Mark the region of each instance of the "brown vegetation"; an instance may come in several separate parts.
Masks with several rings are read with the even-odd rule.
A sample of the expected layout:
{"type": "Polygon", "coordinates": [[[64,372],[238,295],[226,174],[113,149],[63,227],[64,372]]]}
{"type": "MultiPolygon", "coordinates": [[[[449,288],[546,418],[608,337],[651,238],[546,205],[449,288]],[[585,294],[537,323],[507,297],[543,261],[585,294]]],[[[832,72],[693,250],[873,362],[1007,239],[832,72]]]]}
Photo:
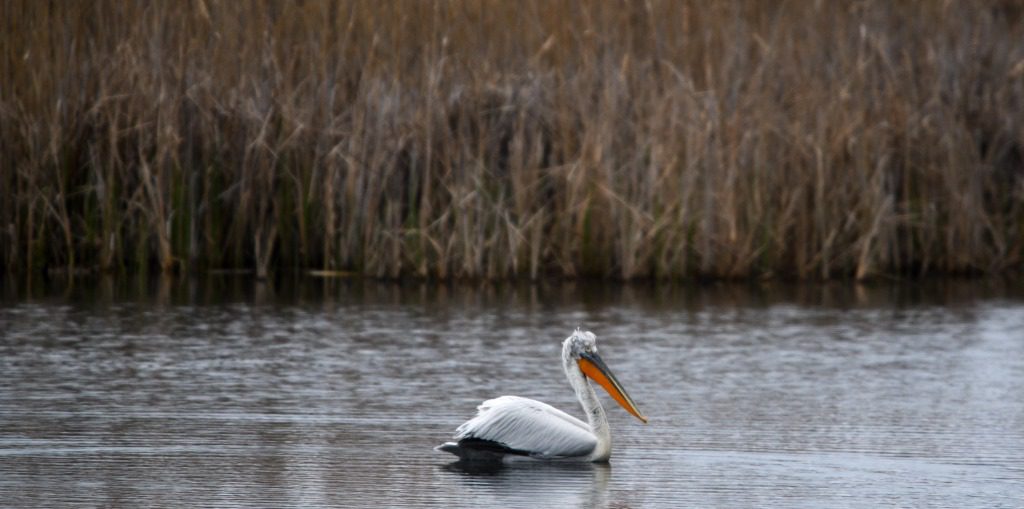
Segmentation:
{"type": "Polygon", "coordinates": [[[14,0],[0,3],[0,261],[8,271],[249,268],[349,270],[374,276],[486,277],[595,276],[617,277],[864,277],[876,274],[996,272],[1021,266],[1024,230],[1024,12],[1017,1],[592,1],[154,1],[51,2],[14,0]]]}

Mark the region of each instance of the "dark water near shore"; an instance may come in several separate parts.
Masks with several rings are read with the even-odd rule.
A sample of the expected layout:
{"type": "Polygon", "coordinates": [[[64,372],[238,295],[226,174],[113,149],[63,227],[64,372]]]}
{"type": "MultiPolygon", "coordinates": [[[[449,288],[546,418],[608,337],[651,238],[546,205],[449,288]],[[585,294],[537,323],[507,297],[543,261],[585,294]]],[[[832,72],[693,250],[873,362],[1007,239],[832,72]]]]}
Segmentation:
{"type": "Polygon", "coordinates": [[[15,507],[281,506],[646,507],[718,506],[723,507],[1020,507],[1024,494],[1024,294],[1016,284],[986,281],[947,281],[864,286],[620,286],[596,284],[469,286],[398,285],[316,280],[254,285],[240,277],[182,281],[81,281],[69,288],[4,288],[0,314],[0,505],[15,507]],[[507,393],[532,397],[581,415],[558,364],[560,342],[578,324],[597,333],[603,356],[652,422],[643,426],[605,396],[615,443],[610,465],[518,464],[498,471],[468,472],[447,466],[452,457],[432,450],[485,399],[507,393]]]}

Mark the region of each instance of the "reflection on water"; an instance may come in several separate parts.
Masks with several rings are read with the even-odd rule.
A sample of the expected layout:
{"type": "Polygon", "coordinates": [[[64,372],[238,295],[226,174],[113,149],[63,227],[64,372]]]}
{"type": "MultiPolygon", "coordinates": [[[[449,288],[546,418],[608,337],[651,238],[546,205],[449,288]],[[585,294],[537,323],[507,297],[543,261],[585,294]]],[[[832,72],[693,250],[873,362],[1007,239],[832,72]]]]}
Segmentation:
{"type": "Polygon", "coordinates": [[[256,285],[239,276],[193,280],[76,281],[74,285],[5,284],[0,295],[0,503],[16,507],[263,506],[481,506],[514,507],[844,506],[1015,507],[1024,495],[1024,302],[1018,285],[997,282],[947,281],[875,286],[695,285],[396,285],[334,280],[283,280],[256,285]],[[453,456],[433,451],[485,399],[508,393],[539,399],[579,416],[579,408],[559,366],[560,341],[578,324],[597,332],[606,359],[652,421],[643,426],[605,397],[615,445],[611,465],[525,462],[497,468],[452,464],[453,456]]]}
{"type": "Polygon", "coordinates": [[[610,464],[599,464],[572,462],[516,462],[508,464],[482,463],[468,463],[457,461],[442,467],[455,475],[465,494],[458,499],[460,503],[473,506],[516,507],[530,507],[538,505],[554,507],[607,507],[607,491],[612,468],[610,464]]]}

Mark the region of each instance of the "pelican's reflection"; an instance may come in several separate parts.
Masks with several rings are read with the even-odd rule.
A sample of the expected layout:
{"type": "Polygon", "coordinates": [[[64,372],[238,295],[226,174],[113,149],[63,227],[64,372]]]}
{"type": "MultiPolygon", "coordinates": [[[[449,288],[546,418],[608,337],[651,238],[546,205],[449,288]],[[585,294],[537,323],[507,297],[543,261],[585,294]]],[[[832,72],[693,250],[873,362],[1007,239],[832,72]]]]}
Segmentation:
{"type": "Polygon", "coordinates": [[[530,505],[561,507],[607,507],[607,489],[611,474],[611,466],[607,463],[556,461],[545,462],[525,460],[506,463],[499,461],[457,461],[442,467],[459,476],[468,497],[485,496],[494,502],[493,506],[508,507],[530,505]]]}

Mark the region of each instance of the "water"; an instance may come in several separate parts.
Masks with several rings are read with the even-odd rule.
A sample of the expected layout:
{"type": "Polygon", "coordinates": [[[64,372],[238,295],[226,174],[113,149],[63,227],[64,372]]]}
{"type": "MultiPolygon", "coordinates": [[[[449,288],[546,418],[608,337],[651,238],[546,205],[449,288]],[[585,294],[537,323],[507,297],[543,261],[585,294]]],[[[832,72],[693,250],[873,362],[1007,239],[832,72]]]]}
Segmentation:
{"type": "Polygon", "coordinates": [[[140,282],[121,288],[108,280],[78,284],[67,291],[6,289],[0,311],[0,505],[15,507],[271,506],[324,507],[444,506],[449,507],[1021,507],[1024,489],[1024,301],[1015,285],[986,282],[940,282],[879,286],[766,287],[762,286],[620,287],[601,285],[430,286],[321,281],[252,286],[239,277],[207,280],[140,282]],[[644,426],[601,393],[613,427],[614,449],[610,465],[518,464],[499,470],[469,471],[450,466],[451,456],[433,451],[484,399],[507,393],[534,397],[581,416],[559,365],[560,341],[578,324],[597,333],[604,357],[651,422],[644,426]]]}

